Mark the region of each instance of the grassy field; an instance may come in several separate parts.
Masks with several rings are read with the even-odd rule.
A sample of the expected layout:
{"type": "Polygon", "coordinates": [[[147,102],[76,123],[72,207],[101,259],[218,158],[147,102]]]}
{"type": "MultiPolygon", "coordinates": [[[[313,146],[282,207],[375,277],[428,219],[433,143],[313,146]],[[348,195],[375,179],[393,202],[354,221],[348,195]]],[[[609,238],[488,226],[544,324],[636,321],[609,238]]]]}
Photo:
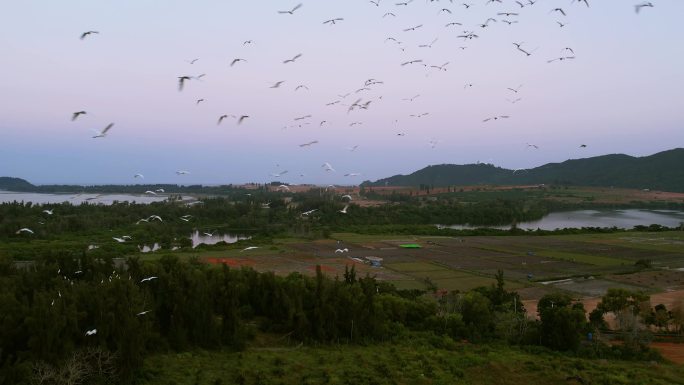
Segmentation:
{"type": "Polygon", "coordinates": [[[533,354],[516,348],[465,344],[434,337],[429,343],[427,338],[366,346],[345,346],[254,347],[240,353],[199,351],[177,354],[160,354],[147,359],[145,365],[145,378],[140,382],[146,385],[255,384],[346,384],[353,385],[376,384],[423,384],[427,385],[450,384],[489,385],[517,384],[535,385],[579,384],[578,380],[568,379],[579,375],[586,384],[601,385],[666,385],[684,384],[684,367],[668,364],[580,359],[545,350],[533,354]]]}
{"type": "MultiPolygon", "coordinates": [[[[360,275],[375,275],[378,279],[391,282],[401,289],[425,289],[425,278],[429,278],[442,290],[465,290],[494,283],[494,275],[499,268],[504,271],[507,287],[527,293],[534,293],[529,300],[554,290],[566,291],[582,296],[602,295],[609,287],[621,287],[653,293],[684,288],[684,271],[676,270],[684,266],[684,231],[654,233],[638,232],[625,232],[610,234],[557,235],[551,236],[485,236],[455,237],[372,235],[348,233],[333,233],[331,239],[313,241],[294,238],[284,238],[260,244],[256,250],[241,251],[247,244],[201,248],[190,251],[173,252],[182,258],[196,257],[209,263],[223,263],[235,268],[243,266],[284,275],[296,271],[305,274],[315,274],[315,265],[321,265],[323,272],[331,276],[342,276],[346,266],[355,266],[360,275]],[[367,257],[383,258],[382,267],[375,267],[359,262],[367,257]],[[541,281],[552,281],[572,277],[574,282],[561,285],[540,285],[541,281]],[[650,260],[654,269],[644,271],[635,267],[635,261],[650,260]],[[403,249],[398,245],[409,242],[421,244],[421,249],[403,249]],[[349,249],[344,253],[334,252],[342,248],[349,249]]],[[[143,254],[143,259],[157,259],[166,252],[143,254]]]]}
{"type": "Polygon", "coordinates": [[[493,278],[476,275],[462,271],[447,268],[434,263],[418,262],[405,262],[403,263],[394,263],[384,265],[389,269],[405,274],[416,279],[416,281],[421,282],[425,279],[428,278],[441,289],[466,291],[481,286],[488,286],[496,282],[493,278]]]}

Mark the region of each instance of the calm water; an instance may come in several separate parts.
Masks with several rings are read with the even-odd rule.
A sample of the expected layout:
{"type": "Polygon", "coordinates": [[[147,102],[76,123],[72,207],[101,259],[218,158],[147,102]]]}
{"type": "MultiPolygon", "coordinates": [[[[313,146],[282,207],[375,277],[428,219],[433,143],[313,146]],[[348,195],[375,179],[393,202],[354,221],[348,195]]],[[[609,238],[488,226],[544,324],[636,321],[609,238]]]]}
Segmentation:
{"type": "MultiPolygon", "coordinates": [[[[144,195],[122,194],[54,194],[32,193],[21,193],[5,191],[0,191],[0,203],[3,203],[16,201],[31,202],[35,204],[56,204],[65,202],[69,202],[76,205],[86,202],[98,204],[110,205],[115,201],[123,202],[124,201],[133,202],[145,204],[164,201],[168,198],[163,195],[156,196],[144,195]]],[[[183,196],[183,200],[190,199],[183,196]]]]}
{"type": "MultiPolygon", "coordinates": [[[[552,213],[537,221],[522,222],[518,224],[518,228],[534,230],[538,228],[544,230],[552,230],[566,228],[597,227],[616,227],[626,229],[630,229],[638,225],[642,225],[647,226],[652,224],[656,224],[669,227],[678,227],[684,220],[684,211],[627,209],[625,210],[582,210],[552,213]]],[[[456,229],[471,229],[483,226],[457,225],[444,227],[456,229]]],[[[485,226],[500,229],[509,229],[510,225],[505,226],[485,226]]]]}
{"type": "Polygon", "coordinates": [[[216,233],[212,235],[206,234],[204,232],[196,231],[191,235],[192,245],[193,249],[201,244],[212,245],[216,244],[220,242],[231,243],[235,243],[240,240],[252,239],[248,237],[240,235],[230,234],[216,233]]]}

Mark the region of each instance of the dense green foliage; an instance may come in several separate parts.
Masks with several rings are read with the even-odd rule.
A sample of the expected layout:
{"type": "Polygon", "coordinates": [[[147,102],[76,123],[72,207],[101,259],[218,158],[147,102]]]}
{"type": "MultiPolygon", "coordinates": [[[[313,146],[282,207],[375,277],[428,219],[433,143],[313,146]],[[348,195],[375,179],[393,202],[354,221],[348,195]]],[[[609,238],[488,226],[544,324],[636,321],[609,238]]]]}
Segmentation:
{"type": "Polygon", "coordinates": [[[398,175],[372,182],[364,182],[364,186],[418,186],[422,185],[440,187],[489,184],[504,185],[547,184],[585,186],[610,186],[680,192],[684,192],[684,170],[681,166],[684,162],[684,149],[679,148],[644,157],[633,157],[625,155],[608,155],[548,164],[531,169],[515,172],[488,164],[464,165],[436,165],[427,167],[408,175],[398,175]]]}
{"type": "Polygon", "coordinates": [[[155,385],[236,384],[274,384],[291,385],[314,384],[349,385],[393,385],[397,384],[436,385],[558,385],[562,384],[623,385],[673,385],[684,384],[684,367],[672,365],[630,361],[585,359],[566,353],[560,353],[537,347],[511,347],[494,344],[481,345],[456,342],[445,336],[411,334],[395,341],[368,345],[332,345],[318,346],[277,343],[273,346],[257,346],[245,352],[207,351],[196,351],[184,353],[156,354],[146,361],[143,384],[155,385]]]}
{"type": "MultiPolygon", "coordinates": [[[[580,349],[579,341],[590,327],[584,319],[583,309],[567,302],[565,298],[545,297],[540,302],[541,321],[528,320],[517,293],[505,290],[503,272],[497,273],[497,285],[462,293],[457,292],[426,294],[420,291],[398,291],[390,284],[377,281],[372,277],[357,277],[354,268],[346,271],[343,277],[326,278],[318,267],[314,278],[295,273],[282,277],[245,268],[238,270],[212,267],[193,260],[185,262],[171,256],[166,256],[152,264],[129,258],[126,270],[115,268],[111,261],[91,258],[51,258],[29,270],[17,270],[7,261],[0,264],[0,383],[24,384],[31,380],[43,384],[61,384],[66,376],[75,382],[86,379],[94,383],[118,382],[127,384],[142,374],[144,358],[151,354],[192,349],[243,349],[254,335],[262,333],[276,334],[308,344],[371,344],[405,338],[413,332],[440,337],[447,346],[453,346],[453,340],[531,345],[540,343],[558,350],[567,350],[594,357],[612,357],[614,348],[597,345],[580,349]],[[546,305],[555,300],[552,310],[546,305]]],[[[656,357],[641,348],[632,357],[640,359],[656,357]]]]}

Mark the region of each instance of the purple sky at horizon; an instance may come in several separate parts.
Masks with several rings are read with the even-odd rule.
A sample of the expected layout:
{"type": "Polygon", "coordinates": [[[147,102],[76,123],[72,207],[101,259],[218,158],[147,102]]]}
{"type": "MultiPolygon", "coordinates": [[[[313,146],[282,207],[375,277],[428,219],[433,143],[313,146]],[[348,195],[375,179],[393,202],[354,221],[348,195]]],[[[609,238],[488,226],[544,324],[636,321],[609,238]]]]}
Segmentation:
{"type": "Polygon", "coordinates": [[[521,9],[513,0],[485,5],[486,0],[470,0],[474,5],[467,10],[459,2],[414,0],[408,7],[382,0],[378,8],[366,0],[309,0],[292,15],[276,12],[294,7],[299,1],[180,1],[124,0],[113,2],[28,0],[4,5],[0,20],[0,67],[5,75],[0,87],[0,176],[17,176],[35,183],[129,184],[142,182],[132,176],[142,172],[146,183],[211,184],[280,181],[292,183],[352,184],[415,171],[431,164],[488,162],[505,168],[526,168],[568,159],[616,153],[642,156],[684,145],[684,52],[683,1],[659,0],[636,15],[633,6],[640,1],[590,0],[591,8],[566,0],[542,0],[521,9]],[[203,74],[204,79],[188,81],[182,93],[177,90],[177,76],[203,74]],[[449,61],[446,72],[420,65],[399,65],[415,58],[435,67],[449,61]],[[216,125],[221,114],[251,116],[241,126],[230,118],[216,125]],[[102,130],[110,121],[116,123],[105,138],[93,139],[92,129],[102,130]],[[566,55],[565,46],[575,50],[576,59],[546,63],[551,59],[566,55]],[[346,108],[359,98],[371,102],[367,110],[346,108]],[[535,51],[528,58],[511,43],[524,41],[523,48],[535,51]],[[472,41],[458,38],[466,29],[480,36],[472,41]],[[370,78],[384,82],[357,93],[370,78]],[[101,32],[80,41],[79,35],[88,29],[101,32]],[[509,114],[510,119],[482,122],[487,117],[509,114]],[[89,112],[72,123],[71,112],[85,110],[89,112]],[[337,171],[328,173],[320,166],[328,161],[337,171]],[[498,19],[485,28],[477,26],[490,17],[498,19]],[[345,18],[334,25],[322,25],[326,19],[345,18]],[[304,55],[294,63],[281,63],[299,53],[304,55]],[[519,16],[498,16],[499,12],[519,12],[519,16]],[[175,170],[190,170],[190,175],[176,176],[175,170]],[[549,11],[561,6],[568,16],[549,11]],[[389,36],[404,42],[400,45],[386,40],[389,36]],[[464,26],[444,27],[449,22],[460,22],[464,26]],[[230,66],[235,57],[248,61],[230,66]],[[270,88],[276,81],[286,81],[278,88],[270,88]],[[279,179],[269,175],[289,171],[279,179]],[[415,32],[402,30],[422,24],[415,32]],[[506,89],[522,86],[517,94],[506,89]],[[310,89],[294,91],[302,83],[310,89]],[[510,26],[501,19],[519,21],[510,26]],[[362,173],[357,177],[344,177],[348,173],[362,173]],[[435,40],[431,48],[418,48],[435,40]],[[298,145],[318,140],[306,148],[298,145]],[[293,121],[307,114],[313,118],[293,121]],[[413,102],[403,100],[420,94],[413,102]]]}

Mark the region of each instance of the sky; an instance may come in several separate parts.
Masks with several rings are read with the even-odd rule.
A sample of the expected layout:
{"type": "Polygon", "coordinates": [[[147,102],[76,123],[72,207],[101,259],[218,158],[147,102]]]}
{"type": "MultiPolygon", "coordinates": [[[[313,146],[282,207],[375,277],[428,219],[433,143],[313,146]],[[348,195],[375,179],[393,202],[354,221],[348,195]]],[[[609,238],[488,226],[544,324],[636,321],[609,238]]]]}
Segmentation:
{"type": "Polygon", "coordinates": [[[18,176],[34,183],[115,184],[153,183],[206,184],[285,182],[353,185],[397,174],[407,174],[431,164],[485,162],[516,170],[571,159],[615,153],[644,156],[684,144],[684,24],[684,0],[658,0],[637,14],[633,6],[640,1],[589,0],[590,6],[568,0],[540,0],[523,8],[511,0],[487,4],[487,0],[470,0],[467,10],[460,2],[415,0],[405,6],[394,5],[399,1],[380,0],[379,7],[366,0],[302,0],[303,6],[290,15],[277,12],[294,8],[300,0],[181,0],[55,1],[4,1],[0,18],[0,68],[4,76],[0,86],[0,176],[18,176]],[[220,115],[250,116],[239,125],[233,117],[216,124],[220,115]],[[182,92],[178,88],[178,76],[205,76],[187,81],[182,92]],[[103,139],[91,137],[110,123],[115,124],[103,139]],[[71,113],[83,110],[88,112],[72,122],[71,113]],[[472,39],[459,38],[466,30],[479,36],[472,39]],[[358,99],[369,108],[349,108],[358,99]],[[91,30],[99,31],[80,40],[81,33],[91,30]],[[505,115],[510,117],[484,122],[486,118],[505,115]],[[343,17],[332,26],[323,21],[343,17]],[[302,53],[294,63],[282,62],[302,53]],[[381,82],[365,87],[369,78],[381,82]],[[518,42],[531,56],[516,49],[518,42]],[[566,55],[573,59],[548,61],[566,55]],[[335,171],[321,167],[327,161],[335,171]],[[247,61],[230,65],[238,57],[247,61]]]}

